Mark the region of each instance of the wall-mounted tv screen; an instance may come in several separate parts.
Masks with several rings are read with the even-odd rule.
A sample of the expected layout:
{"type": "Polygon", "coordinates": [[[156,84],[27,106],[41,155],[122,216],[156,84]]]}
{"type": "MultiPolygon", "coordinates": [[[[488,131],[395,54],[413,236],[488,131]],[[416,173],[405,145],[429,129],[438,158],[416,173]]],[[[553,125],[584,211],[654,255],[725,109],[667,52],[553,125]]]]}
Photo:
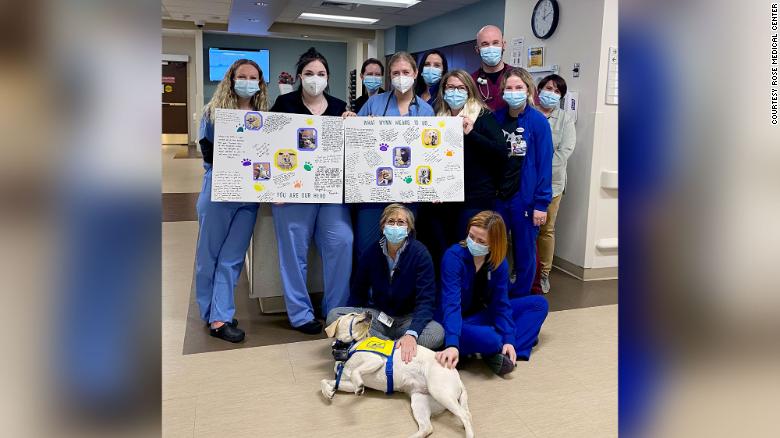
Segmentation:
{"type": "Polygon", "coordinates": [[[249,59],[254,61],[259,65],[263,72],[263,77],[267,83],[269,80],[269,50],[245,50],[229,49],[209,48],[209,77],[210,81],[221,81],[229,67],[237,60],[243,58],[249,59]]]}

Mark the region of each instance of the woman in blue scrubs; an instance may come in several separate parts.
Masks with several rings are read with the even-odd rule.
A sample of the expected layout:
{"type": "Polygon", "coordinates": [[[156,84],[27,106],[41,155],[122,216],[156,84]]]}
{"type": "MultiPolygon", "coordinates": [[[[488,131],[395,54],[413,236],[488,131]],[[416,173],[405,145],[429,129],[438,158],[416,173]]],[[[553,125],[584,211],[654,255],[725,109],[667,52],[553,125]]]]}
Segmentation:
{"type": "MultiPolygon", "coordinates": [[[[357,114],[350,112],[345,113],[345,116],[373,116],[377,117],[390,116],[435,116],[433,108],[421,98],[414,94],[414,85],[418,70],[414,58],[406,52],[398,52],[392,56],[388,64],[391,80],[392,90],[372,96],[365,104],[357,114]]],[[[390,203],[362,203],[355,206],[355,218],[356,246],[357,258],[360,259],[365,252],[376,240],[376,236],[381,234],[379,227],[380,218],[384,209],[390,203]]],[[[417,208],[413,205],[407,205],[415,214],[417,208]]]]}
{"type": "Polygon", "coordinates": [[[468,224],[466,239],[447,249],[442,261],[440,306],[435,319],[441,322],[445,332],[444,350],[436,353],[436,358],[444,367],[455,368],[461,355],[480,353],[492,371],[499,375],[511,372],[517,359],[529,360],[532,348],[537,344],[540,330],[548,312],[548,303],[542,295],[533,295],[509,300],[508,294],[509,270],[506,255],[508,249],[506,228],[501,216],[493,211],[483,211],[472,217],[468,224]]]}
{"type": "Polygon", "coordinates": [[[495,116],[502,128],[505,137],[508,158],[506,162],[502,181],[499,186],[496,208],[507,223],[512,236],[514,261],[515,281],[510,286],[509,297],[529,295],[536,271],[536,255],[539,227],[547,222],[547,210],[552,198],[552,166],[553,146],[551,129],[546,117],[532,106],[536,88],[531,75],[523,68],[511,68],[503,78],[501,88],[508,107],[497,111],[495,116]]]}
{"type": "Polygon", "coordinates": [[[197,202],[199,229],[196,253],[195,270],[196,296],[201,318],[209,325],[211,336],[234,342],[242,341],[245,335],[233,317],[235,312],[234,290],[244,263],[245,256],[253,231],[257,214],[258,204],[241,202],[211,202],[211,195],[215,109],[220,108],[259,111],[267,111],[267,88],[260,67],[253,61],[241,58],[229,68],[205,109],[200,128],[199,143],[203,154],[205,172],[202,189],[197,202]]]}
{"type": "MultiPolygon", "coordinates": [[[[280,271],[288,317],[293,328],[307,334],[319,334],[323,325],[316,317],[306,284],[307,274],[307,256],[312,237],[319,250],[323,262],[324,294],[322,306],[323,318],[331,309],[346,305],[349,295],[349,285],[352,263],[353,234],[348,207],[344,204],[310,204],[286,203],[271,205],[278,246],[280,271]]],[[[301,56],[297,64],[296,74],[301,83],[297,90],[278,97],[270,111],[277,112],[331,116],[343,116],[346,109],[345,102],[326,93],[329,73],[328,63],[323,55],[312,48],[301,56]]]]}
{"type": "Polygon", "coordinates": [[[434,49],[427,52],[423,55],[420,62],[421,68],[417,78],[415,89],[415,93],[424,99],[430,105],[435,109],[439,93],[441,78],[448,73],[448,65],[447,60],[443,54],[439,51],[434,49]]]}

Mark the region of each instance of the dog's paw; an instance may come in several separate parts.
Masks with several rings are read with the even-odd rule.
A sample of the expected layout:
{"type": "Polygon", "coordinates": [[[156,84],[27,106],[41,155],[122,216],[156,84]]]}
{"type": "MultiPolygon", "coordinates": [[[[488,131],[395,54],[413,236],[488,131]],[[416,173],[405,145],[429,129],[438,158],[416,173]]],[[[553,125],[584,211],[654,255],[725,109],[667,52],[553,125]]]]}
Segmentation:
{"type": "Polygon", "coordinates": [[[321,391],[324,397],[330,400],[335,396],[335,391],[336,393],[335,387],[328,382],[330,381],[322,379],[321,384],[321,391]]]}
{"type": "Polygon", "coordinates": [[[360,396],[364,394],[365,390],[365,386],[363,385],[359,385],[361,386],[356,387],[355,391],[355,395],[356,395],[360,396]]]}

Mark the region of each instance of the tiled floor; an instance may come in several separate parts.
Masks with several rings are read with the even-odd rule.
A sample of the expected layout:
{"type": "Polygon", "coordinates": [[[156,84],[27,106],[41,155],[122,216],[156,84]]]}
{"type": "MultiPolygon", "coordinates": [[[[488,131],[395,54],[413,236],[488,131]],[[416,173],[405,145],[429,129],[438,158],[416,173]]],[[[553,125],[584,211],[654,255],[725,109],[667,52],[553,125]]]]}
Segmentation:
{"type": "MultiPolygon", "coordinates": [[[[340,392],[332,402],[325,401],[319,391],[319,379],[332,377],[332,360],[329,354],[329,340],[323,339],[184,355],[185,336],[208,336],[206,332],[190,327],[192,270],[197,229],[194,217],[172,211],[181,220],[162,223],[163,247],[163,428],[165,437],[245,436],[250,437],[327,437],[341,435],[403,437],[417,431],[406,394],[389,396],[372,390],[361,397],[340,392]]],[[[556,274],[552,282],[566,292],[557,297],[554,290],[549,296],[552,309],[570,309],[551,312],[542,330],[540,342],[529,362],[520,362],[516,371],[504,379],[493,376],[480,361],[468,361],[460,374],[467,388],[476,432],[480,437],[608,437],[617,435],[617,305],[615,282],[584,283],[556,274]]],[[[200,189],[201,168],[199,159],[172,159],[181,149],[166,146],[163,150],[163,191],[170,193],[197,193],[200,189]]],[[[448,412],[433,419],[435,437],[464,436],[460,422],[448,412]]]]}

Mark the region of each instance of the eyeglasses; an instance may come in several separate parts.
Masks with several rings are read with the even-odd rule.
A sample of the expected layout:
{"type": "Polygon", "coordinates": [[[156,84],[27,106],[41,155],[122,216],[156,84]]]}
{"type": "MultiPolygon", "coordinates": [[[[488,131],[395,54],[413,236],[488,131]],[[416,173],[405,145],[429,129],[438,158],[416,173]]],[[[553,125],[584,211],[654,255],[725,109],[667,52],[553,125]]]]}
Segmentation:
{"type": "Polygon", "coordinates": [[[463,92],[467,92],[467,88],[464,86],[451,86],[447,85],[449,86],[445,86],[445,91],[455,90],[463,92]]]}
{"type": "Polygon", "coordinates": [[[407,222],[401,219],[398,220],[390,219],[386,222],[387,225],[394,226],[407,226],[407,222]]]}

